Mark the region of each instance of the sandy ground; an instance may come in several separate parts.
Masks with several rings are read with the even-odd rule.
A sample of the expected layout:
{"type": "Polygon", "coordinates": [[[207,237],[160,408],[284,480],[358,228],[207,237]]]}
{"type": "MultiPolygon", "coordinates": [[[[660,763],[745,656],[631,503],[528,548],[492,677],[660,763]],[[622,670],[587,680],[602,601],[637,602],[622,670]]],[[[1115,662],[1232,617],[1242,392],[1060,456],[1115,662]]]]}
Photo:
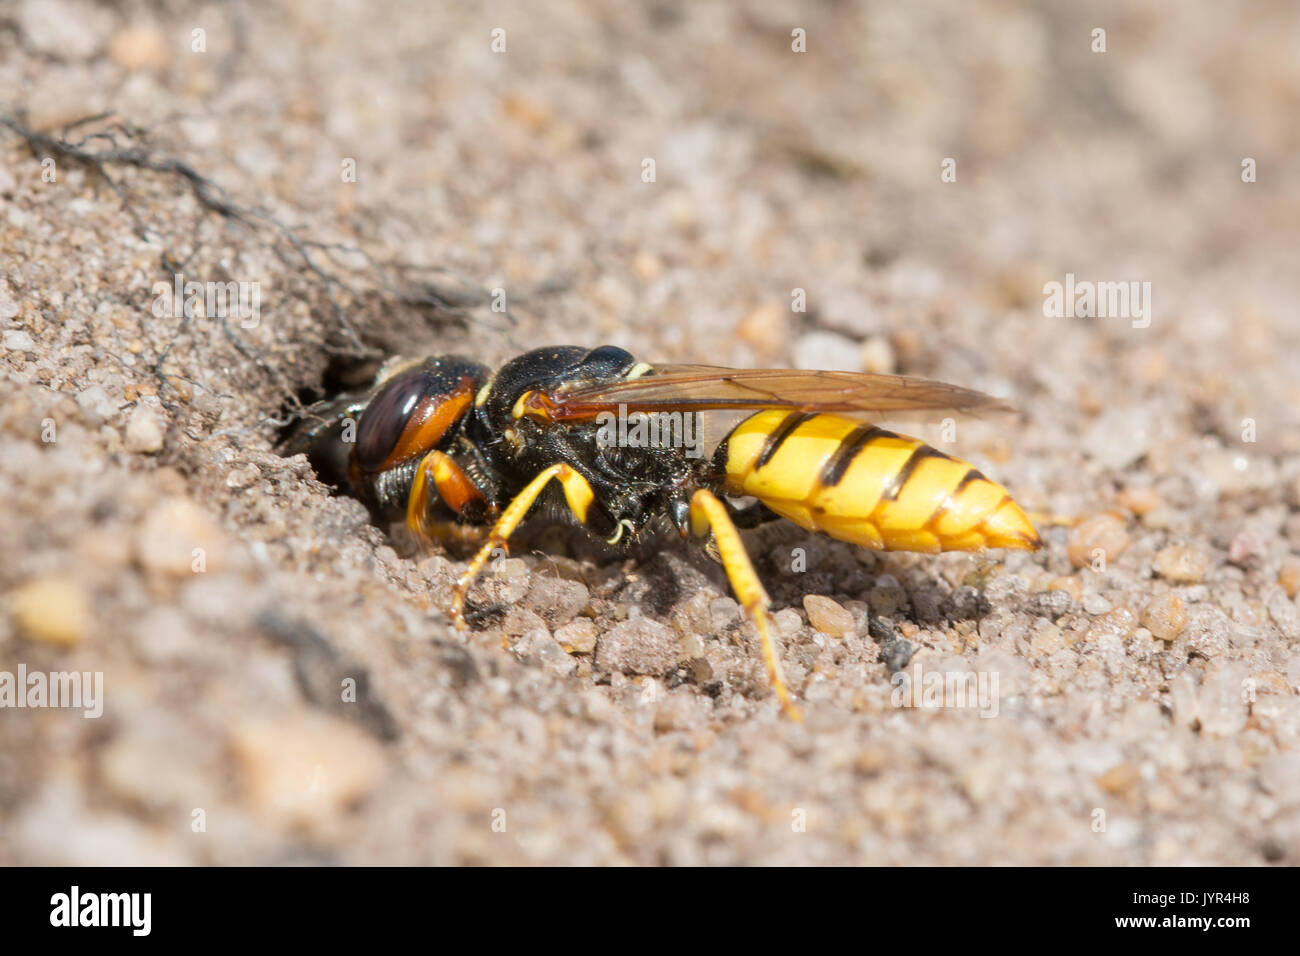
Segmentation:
{"type": "Polygon", "coordinates": [[[893,4],[498,3],[436,11],[427,3],[228,4],[7,0],[0,11],[0,216],[0,671],[102,673],[102,717],[52,707],[0,711],[0,863],[1293,864],[1300,862],[1300,387],[1296,275],[1300,10],[1289,4],[936,3],[900,12],[893,4]],[[478,599],[512,606],[461,637],[443,614],[458,556],[413,553],[320,483],[304,459],[276,455],[277,421],[395,353],[461,351],[494,363],[538,344],[604,342],[659,360],[868,368],[931,376],[997,393],[1024,410],[1022,421],[961,424],[950,447],[1007,485],[1026,507],[1084,519],[1078,528],[1048,527],[1039,554],[873,555],[781,525],[746,534],[773,597],[787,675],[807,710],[803,725],[782,718],[724,578],[704,554],[671,543],[612,560],[561,534],[542,534],[489,576],[478,599]],[[1076,280],[1151,282],[1147,317],[1045,317],[1043,285],[1076,280]],[[258,283],[258,321],[201,312],[187,322],[159,303],[179,264],[189,280],[258,283]],[[205,192],[170,170],[82,162],[23,136],[108,113],[65,134],[82,148],[181,160],[228,194],[205,192]],[[898,705],[892,669],[973,676],[987,706],[898,705]],[[853,619],[846,635],[810,626],[805,598],[829,597],[853,619]],[[490,309],[493,288],[506,290],[509,315],[490,309]]]}

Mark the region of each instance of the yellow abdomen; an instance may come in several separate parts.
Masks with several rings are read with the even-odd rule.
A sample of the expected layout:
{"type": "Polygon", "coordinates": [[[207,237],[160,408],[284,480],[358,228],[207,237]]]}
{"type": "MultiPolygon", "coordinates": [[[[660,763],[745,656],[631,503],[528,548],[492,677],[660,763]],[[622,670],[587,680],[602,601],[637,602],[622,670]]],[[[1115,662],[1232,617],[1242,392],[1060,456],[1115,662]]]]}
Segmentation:
{"type": "Polygon", "coordinates": [[[998,548],[1034,549],[1042,545],[1038,533],[1007,491],[970,465],[916,440],[836,415],[767,410],[751,416],[729,433],[725,449],[726,491],[731,496],[754,496],[775,512],[804,528],[874,549],[928,552],[998,548]]]}

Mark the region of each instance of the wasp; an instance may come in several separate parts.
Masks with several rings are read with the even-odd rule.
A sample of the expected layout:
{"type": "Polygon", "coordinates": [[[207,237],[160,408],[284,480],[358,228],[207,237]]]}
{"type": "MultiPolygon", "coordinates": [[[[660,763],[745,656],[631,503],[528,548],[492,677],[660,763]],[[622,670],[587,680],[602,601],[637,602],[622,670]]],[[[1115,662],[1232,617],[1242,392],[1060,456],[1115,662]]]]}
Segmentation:
{"type": "Polygon", "coordinates": [[[380,518],[399,519],[417,539],[428,541],[470,536],[482,542],[457,580],[449,613],[458,629],[465,629],[466,594],[488,561],[531,513],[567,519],[612,544],[626,544],[659,526],[711,544],[760,641],[767,677],[785,712],[798,719],[799,713],[785,682],[768,618],[770,600],[745,550],[739,530],[776,518],[870,549],[926,552],[1040,548],[1040,534],[1006,489],[966,462],[864,419],[920,411],[982,412],[1006,407],[983,393],[927,379],[884,374],[647,364],[621,348],[560,346],[528,351],[493,371],[462,356],[442,355],[399,366],[364,393],[339,396],[288,439],[286,453],[337,451],[339,427],[356,426],[346,457],[333,463],[345,486],[380,518]],[[713,410],[749,412],[708,455],[690,455],[680,442],[611,440],[610,416],[692,415],[713,410]]]}

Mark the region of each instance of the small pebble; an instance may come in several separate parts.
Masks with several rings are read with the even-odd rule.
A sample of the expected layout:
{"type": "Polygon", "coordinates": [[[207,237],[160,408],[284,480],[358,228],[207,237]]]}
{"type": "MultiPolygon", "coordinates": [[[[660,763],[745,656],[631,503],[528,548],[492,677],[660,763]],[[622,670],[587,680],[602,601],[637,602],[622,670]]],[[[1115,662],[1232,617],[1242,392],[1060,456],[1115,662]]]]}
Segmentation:
{"type": "Polygon", "coordinates": [[[708,633],[711,629],[709,606],[711,600],[710,593],[698,590],[690,599],[679,604],[673,611],[672,623],[680,638],[685,641],[688,635],[708,633]]]}
{"type": "Polygon", "coordinates": [[[1040,653],[1051,655],[1065,647],[1061,629],[1058,625],[1039,617],[1038,623],[1031,641],[1031,646],[1040,653]]]}
{"type": "Polygon", "coordinates": [[[788,305],[769,303],[757,307],[745,316],[737,326],[736,335],[762,355],[772,355],[783,346],[787,337],[786,333],[791,313],[788,305]]]}
{"type": "Polygon", "coordinates": [[[488,561],[488,571],[480,576],[472,592],[474,603],[485,607],[496,606],[512,607],[521,603],[529,590],[530,580],[527,563],[520,558],[508,558],[500,560],[494,558],[488,561]]]}
{"type": "Polygon", "coordinates": [[[109,55],[118,66],[128,71],[133,71],[147,67],[160,68],[166,65],[169,59],[169,49],[166,38],[159,30],[147,27],[127,27],[114,34],[109,43],[109,55]]]}
{"type": "Polygon", "coordinates": [[[1222,656],[1227,650],[1234,631],[1231,619],[1222,611],[1215,607],[1202,605],[1189,612],[1188,626],[1185,632],[1189,650],[1195,652],[1208,659],[1212,659],[1222,656]]]}
{"type": "Polygon", "coordinates": [[[1136,765],[1130,762],[1121,762],[1097,778],[1096,783],[1105,792],[1118,795],[1122,794],[1140,782],[1140,770],[1136,765]]]}
{"type": "Polygon", "coordinates": [[[1082,604],[1083,608],[1088,614],[1096,616],[1105,614],[1113,609],[1113,604],[1102,595],[1094,593],[1090,593],[1083,600],[1082,604]]]}
{"type": "Polygon", "coordinates": [[[523,660],[534,663],[539,663],[549,671],[559,676],[570,676],[576,672],[578,666],[576,661],[564,651],[545,628],[541,627],[525,633],[515,647],[515,651],[523,660]]]}
{"type": "Polygon", "coordinates": [[[743,611],[737,601],[726,595],[713,600],[709,604],[709,619],[711,628],[715,631],[721,631],[729,627],[740,619],[743,611]]]}
{"type": "Polygon", "coordinates": [[[125,447],[129,452],[151,454],[160,451],[164,444],[164,430],[156,411],[145,405],[138,403],[130,415],[125,432],[125,447]]]}
{"type": "Polygon", "coordinates": [[[28,49],[61,60],[88,59],[101,50],[114,23],[114,18],[109,7],[104,7],[86,0],[25,0],[18,9],[15,21],[28,49]]]}
{"type": "Polygon", "coordinates": [[[865,340],[860,349],[860,358],[863,370],[871,373],[892,374],[896,371],[896,358],[894,350],[888,339],[881,336],[874,336],[865,340]]]}
{"type": "Polygon", "coordinates": [[[1075,602],[1068,590],[1061,588],[1049,588],[1048,590],[1035,595],[1034,603],[1039,612],[1054,620],[1064,615],[1070,611],[1075,602]]]}
{"type": "Polygon", "coordinates": [[[1252,490],[1261,490],[1273,487],[1276,481],[1276,469],[1268,457],[1245,455],[1235,449],[1224,448],[1206,452],[1202,462],[1204,474],[1210,483],[1210,487],[1222,495],[1236,495],[1252,490]]]}
{"type": "Polygon", "coordinates": [[[1183,631],[1186,626],[1188,617],[1185,605],[1181,598],[1171,593],[1166,593],[1155,597],[1147,604],[1141,615],[1141,623],[1158,639],[1167,642],[1173,642],[1183,631]]]}
{"type": "Polygon", "coordinates": [[[1070,576],[1064,576],[1053,579],[1049,585],[1049,591],[1063,591],[1070,595],[1075,603],[1079,603],[1082,598],[1082,587],[1081,583],[1077,578],[1070,576]]]}
{"type": "Polygon", "coordinates": [[[1246,671],[1238,666],[1222,669],[1206,678],[1197,695],[1197,712],[1203,736],[1223,738],[1231,738],[1240,732],[1246,724],[1249,716],[1244,695],[1246,671]]]}
{"type": "Polygon", "coordinates": [[[703,658],[705,651],[700,635],[690,632],[683,633],[679,631],[678,633],[681,653],[680,660],[685,663],[703,658]]]}
{"type": "Polygon", "coordinates": [[[91,615],[89,598],[79,583],[69,578],[52,576],[33,579],[10,593],[9,602],[19,633],[30,640],[67,647],[78,645],[84,638],[88,629],[91,615]]]}
{"type": "Polygon", "coordinates": [[[534,576],[524,606],[540,615],[551,628],[570,621],[587,606],[589,599],[588,588],[581,582],[541,574],[534,576]]]}
{"type": "Polygon", "coordinates": [[[884,575],[877,579],[876,585],[867,593],[867,600],[873,614],[884,617],[894,617],[907,610],[910,604],[907,594],[900,584],[892,576],[884,575]]]}
{"type": "Polygon", "coordinates": [[[554,638],[565,652],[571,654],[590,654],[595,650],[598,633],[595,623],[587,618],[579,618],[558,628],[554,633],[554,638]]]}
{"type": "Polygon", "coordinates": [[[802,628],[803,624],[801,617],[793,608],[784,608],[771,616],[777,633],[782,636],[787,636],[795,634],[802,628]]]}
{"type": "Polygon", "coordinates": [[[219,569],[223,563],[227,549],[224,536],[213,520],[196,505],[184,498],[170,498],[162,501],[147,514],[136,538],[136,556],[142,568],[156,575],[182,578],[219,569]]]}
{"type": "Polygon", "coordinates": [[[1243,529],[1234,536],[1228,547],[1228,562],[1239,567],[1247,567],[1264,552],[1264,544],[1257,533],[1251,529],[1243,529]]]}
{"type": "Polygon", "coordinates": [[[597,641],[594,662],[596,670],[603,673],[615,672],[661,676],[668,674],[677,666],[680,654],[679,642],[673,629],[649,618],[637,617],[620,623],[603,634],[597,641]]]}
{"type": "Polygon", "coordinates": [[[654,728],[657,733],[688,730],[699,722],[698,705],[698,698],[689,695],[676,694],[667,696],[659,705],[654,715],[654,728]]]}
{"type": "Polygon", "coordinates": [[[1161,503],[1160,497],[1154,489],[1149,488],[1128,488],[1119,492],[1116,499],[1117,503],[1139,517],[1146,515],[1156,509],[1161,503]]]}
{"type": "Polygon", "coordinates": [[[260,469],[254,464],[249,464],[233,467],[227,475],[225,483],[228,488],[237,489],[246,488],[255,482],[261,475],[260,469]]]}
{"type": "MultiPolygon", "coordinates": [[[[1162,427],[1164,416],[1161,406],[1154,403],[1139,406],[1117,405],[1098,416],[1079,439],[1079,446],[1083,452],[1103,467],[1116,470],[1127,468],[1149,453],[1162,427]]],[[[1097,404],[1102,405],[1099,395],[1097,404]]]]}
{"type": "Polygon", "coordinates": [[[884,662],[891,674],[895,674],[907,666],[915,652],[912,644],[905,639],[892,637],[882,645],[879,652],[880,660],[884,662]]]}
{"type": "Polygon", "coordinates": [[[246,791],[252,803],[270,816],[289,823],[327,824],[379,784],[386,764],[383,749],[372,737],[343,720],[312,715],[279,720],[245,719],[236,724],[229,734],[230,751],[243,772],[246,791]]]}
{"type": "Polygon", "coordinates": [[[2,342],[5,352],[34,352],[36,348],[34,340],[28,332],[22,330],[10,329],[3,332],[2,342]]]}
{"type": "Polygon", "coordinates": [[[815,331],[802,336],[794,345],[793,354],[795,367],[805,369],[821,369],[837,371],[861,371],[859,351],[857,343],[847,337],[824,331],[815,331]]]}
{"type": "Polygon", "coordinates": [[[547,630],[545,621],[533,610],[520,606],[514,606],[509,608],[501,625],[501,630],[506,636],[514,638],[520,637],[532,631],[547,630]]]}
{"type": "Polygon", "coordinates": [[[1085,640],[1094,641],[1102,637],[1127,638],[1138,625],[1136,614],[1123,607],[1113,609],[1099,616],[1094,620],[1086,633],[1085,640]]]}
{"type": "Polygon", "coordinates": [[[1141,517],[1142,524],[1146,529],[1161,531],[1170,531],[1176,525],[1177,515],[1175,509],[1162,504],[1141,517]]]}
{"type": "Polygon", "coordinates": [[[664,273],[664,264],[662,259],[650,252],[643,250],[637,253],[633,259],[633,268],[638,277],[643,280],[649,282],[659,278],[664,273]]]}
{"type": "Polygon", "coordinates": [[[1191,584],[1200,582],[1208,569],[1209,559],[1207,555],[1196,549],[1182,545],[1165,547],[1157,553],[1154,563],[1154,570],[1157,575],[1176,584],[1191,584]]]}
{"type": "Polygon", "coordinates": [[[216,782],[205,778],[205,758],[209,758],[207,740],[195,740],[181,721],[171,720],[165,712],[159,712],[156,721],[142,726],[132,727],[117,735],[99,751],[99,771],[101,782],[119,799],[145,807],[152,813],[183,807],[187,808],[202,804],[216,782]]]}
{"type": "Polygon", "coordinates": [[[1129,545],[1129,536],[1123,521],[1113,513],[1100,513],[1087,518],[1071,529],[1067,541],[1067,554],[1074,567],[1081,568],[1093,566],[1098,557],[1103,557],[1106,563],[1114,561],[1129,545]]]}
{"type": "Polygon", "coordinates": [[[118,403],[110,398],[102,386],[95,384],[89,386],[77,393],[76,400],[85,415],[95,424],[99,424],[115,415],[118,409],[118,403]]]}
{"type": "Polygon", "coordinates": [[[1278,576],[1277,582],[1284,590],[1289,598],[1294,599],[1300,592],[1300,561],[1290,558],[1284,561],[1278,576]]]}
{"type": "Polygon", "coordinates": [[[851,613],[832,599],[819,595],[806,595],[803,600],[803,606],[813,627],[825,634],[840,637],[855,630],[855,622],[851,613]]]}

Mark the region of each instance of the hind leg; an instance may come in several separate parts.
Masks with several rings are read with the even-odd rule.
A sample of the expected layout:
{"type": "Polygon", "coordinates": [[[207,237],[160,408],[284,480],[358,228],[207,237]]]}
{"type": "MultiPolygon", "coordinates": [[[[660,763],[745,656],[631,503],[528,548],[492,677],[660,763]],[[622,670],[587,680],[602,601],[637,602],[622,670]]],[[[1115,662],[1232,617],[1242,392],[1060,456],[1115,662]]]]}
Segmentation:
{"type": "Polygon", "coordinates": [[[758,632],[769,681],[785,713],[796,721],[803,718],[787,688],[776,647],[769,628],[768,611],[770,600],[755,571],[726,505],[708,490],[700,489],[693,494],[690,503],[691,528],[696,537],[704,537],[712,530],[725,571],[734,591],[758,632]]]}

